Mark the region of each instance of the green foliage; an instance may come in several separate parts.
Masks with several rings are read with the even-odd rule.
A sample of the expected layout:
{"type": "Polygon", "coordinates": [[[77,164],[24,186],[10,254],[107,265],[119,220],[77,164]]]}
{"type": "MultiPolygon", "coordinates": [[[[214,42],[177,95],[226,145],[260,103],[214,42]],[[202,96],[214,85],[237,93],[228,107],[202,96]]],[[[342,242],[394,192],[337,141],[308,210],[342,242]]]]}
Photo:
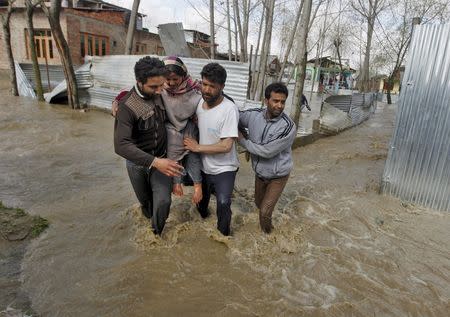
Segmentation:
{"type": "Polygon", "coordinates": [[[49,224],[48,220],[39,216],[34,216],[33,219],[33,225],[30,233],[32,238],[39,236],[40,234],[48,228],[49,224]]]}
{"type": "Polygon", "coordinates": [[[48,228],[49,224],[48,220],[43,218],[39,216],[34,216],[30,215],[22,209],[18,208],[12,208],[5,206],[0,200],[0,232],[5,239],[10,240],[14,240],[18,239],[21,240],[28,236],[34,238],[40,235],[44,231],[48,228]],[[14,236],[15,238],[11,238],[14,236]],[[18,236],[21,238],[17,238],[18,236]]]}

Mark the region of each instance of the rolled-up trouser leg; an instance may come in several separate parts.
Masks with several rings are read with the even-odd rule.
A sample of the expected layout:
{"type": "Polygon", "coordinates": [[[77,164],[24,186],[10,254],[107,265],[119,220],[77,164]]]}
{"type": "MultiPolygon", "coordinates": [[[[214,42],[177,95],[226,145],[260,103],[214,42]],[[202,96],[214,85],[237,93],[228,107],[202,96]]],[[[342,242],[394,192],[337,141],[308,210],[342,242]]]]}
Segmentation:
{"type": "Polygon", "coordinates": [[[142,166],[136,165],[130,161],[126,160],[126,166],[130,181],[134,190],[136,196],[141,205],[142,212],[146,218],[152,218],[153,212],[153,199],[150,182],[149,173],[150,172],[148,168],[142,166]]]}
{"type": "Polygon", "coordinates": [[[170,210],[171,201],[172,181],[171,177],[166,176],[157,170],[152,167],[150,174],[150,184],[153,196],[153,216],[152,221],[153,229],[156,234],[161,235],[167,218],[168,218],[170,210]]]}
{"type": "Polygon", "coordinates": [[[189,174],[191,178],[194,183],[201,183],[202,181],[201,169],[202,165],[201,159],[199,154],[191,152],[186,155],[184,162],[184,165],[187,173],[189,174]]]}
{"type": "Polygon", "coordinates": [[[269,180],[265,180],[266,185],[266,189],[265,194],[261,202],[261,206],[259,214],[260,225],[262,230],[267,233],[270,233],[273,228],[272,223],[272,214],[275,206],[284,189],[289,177],[289,175],[283,177],[275,179],[269,180]]]}
{"type": "Polygon", "coordinates": [[[231,208],[231,197],[234,186],[235,181],[236,171],[231,171],[213,175],[207,175],[212,177],[215,190],[217,203],[217,228],[222,234],[226,236],[230,235],[230,226],[232,213],[231,208]]]}

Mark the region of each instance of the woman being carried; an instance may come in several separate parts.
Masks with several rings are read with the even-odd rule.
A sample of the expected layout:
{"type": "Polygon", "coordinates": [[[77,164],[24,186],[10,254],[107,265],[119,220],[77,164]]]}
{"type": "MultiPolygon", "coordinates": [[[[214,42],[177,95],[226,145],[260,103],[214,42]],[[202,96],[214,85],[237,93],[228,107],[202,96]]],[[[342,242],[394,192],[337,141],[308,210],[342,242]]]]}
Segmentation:
{"type": "MultiPolygon", "coordinates": [[[[162,97],[165,104],[167,116],[170,121],[166,124],[167,132],[167,157],[181,163],[191,178],[194,184],[194,193],[191,201],[196,204],[201,200],[202,196],[201,160],[199,154],[191,152],[185,149],[183,141],[184,137],[189,137],[198,140],[198,129],[196,125],[193,121],[197,106],[201,98],[200,85],[190,77],[184,64],[178,57],[170,56],[164,60],[168,72],[164,89],[162,93],[162,97]]],[[[180,177],[174,177],[173,193],[178,196],[183,196],[182,182],[180,177]]]]}

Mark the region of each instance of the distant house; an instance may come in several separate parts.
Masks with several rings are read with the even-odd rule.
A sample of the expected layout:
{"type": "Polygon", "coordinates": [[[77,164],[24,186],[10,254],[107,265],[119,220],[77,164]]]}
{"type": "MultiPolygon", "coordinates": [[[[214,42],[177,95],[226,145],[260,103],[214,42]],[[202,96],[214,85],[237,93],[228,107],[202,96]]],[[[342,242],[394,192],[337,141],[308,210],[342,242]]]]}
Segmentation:
{"type": "MultiPolygon", "coordinates": [[[[188,29],[184,29],[185,38],[191,53],[191,57],[196,58],[210,58],[211,52],[210,53],[211,41],[211,36],[205,33],[196,30],[188,29]]],[[[215,52],[218,45],[215,43],[215,52]]]]}
{"type": "MultiPolygon", "coordinates": [[[[82,64],[86,55],[96,56],[124,54],[126,37],[131,11],[125,8],[99,0],[77,0],[69,1],[62,1],[60,21],[63,32],[69,46],[74,65],[82,64]]],[[[61,65],[61,63],[47,18],[41,9],[35,9],[33,20],[35,31],[34,39],[36,44],[37,57],[40,64],[61,65]]],[[[25,0],[17,0],[14,5],[15,9],[10,22],[13,54],[16,61],[22,64],[31,64],[25,10],[25,0]]],[[[133,47],[133,54],[150,54],[163,55],[164,53],[159,36],[142,27],[143,14],[138,14],[133,47]]],[[[7,55],[2,41],[0,48],[0,69],[8,68],[7,55]]],[[[0,0],[0,12],[6,10],[7,1],[0,0]]],[[[0,37],[3,37],[3,30],[0,30],[0,37]]]]}
{"type": "MultiPolygon", "coordinates": [[[[314,58],[307,61],[305,84],[310,90],[313,80],[319,84],[314,86],[314,91],[322,91],[324,88],[329,89],[343,88],[348,89],[354,89],[353,80],[354,80],[353,76],[356,72],[356,70],[350,67],[348,63],[340,64],[337,60],[333,59],[329,56],[325,56],[318,59],[314,58]],[[315,67],[317,62],[317,68],[315,67]]],[[[343,61],[349,61],[344,59],[343,59],[343,61]]]]}
{"type": "Polygon", "coordinates": [[[401,83],[405,69],[405,66],[401,66],[397,72],[394,75],[393,83],[391,87],[389,87],[388,79],[388,75],[380,75],[372,76],[370,80],[370,87],[372,91],[386,92],[387,90],[391,90],[391,94],[396,94],[400,92],[401,87],[401,83]]]}
{"type": "MultiPolygon", "coordinates": [[[[266,73],[271,76],[277,76],[281,69],[281,64],[277,56],[275,55],[268,55],[266,73]]],[[[256,55],[258,56],[252,56],[251,69],[252,72],[258,72],[260,67],[260,63],[261,55],[256,55]]]]}

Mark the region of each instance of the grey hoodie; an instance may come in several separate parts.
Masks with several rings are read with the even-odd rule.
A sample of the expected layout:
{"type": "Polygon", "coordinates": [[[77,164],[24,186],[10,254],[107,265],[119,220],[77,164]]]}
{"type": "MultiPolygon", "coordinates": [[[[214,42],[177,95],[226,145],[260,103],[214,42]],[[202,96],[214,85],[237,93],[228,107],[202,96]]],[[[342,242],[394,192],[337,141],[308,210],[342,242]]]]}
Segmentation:
{"type": "Polygon", "coordinates": [[[282,177],[288,175],[293,167],[292,154],[291,148],[296,135],[296,127],[293,121],[283,112],[278,117],[271,119],[266,119],[266,109],[255,108],[244,111],[240,111],[239,125],[240,131],[244,128],[248,129],[248,137],[239,141],[242,146],[246,148],[251,155],[253,169],[258,177],[266,179],[270,179],[282,177]]]}

